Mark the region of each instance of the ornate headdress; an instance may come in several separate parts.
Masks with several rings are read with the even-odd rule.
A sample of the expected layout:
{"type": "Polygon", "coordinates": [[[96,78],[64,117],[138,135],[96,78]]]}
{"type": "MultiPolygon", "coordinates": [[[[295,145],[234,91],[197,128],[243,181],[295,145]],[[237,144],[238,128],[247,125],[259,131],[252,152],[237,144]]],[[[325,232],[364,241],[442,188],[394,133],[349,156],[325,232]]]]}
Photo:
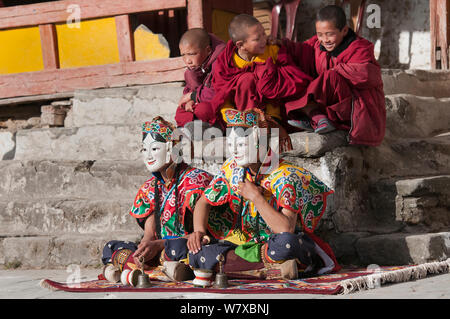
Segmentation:
{"type": "Polygon", "coordinates": [[[264,113],[264,111],[256,108],[248,110],[242,111],[232,108],[223,108],[221,111],[223,119],[227,126],[228,127],[237,127],[252,128],[250,127],[267,128],[263,131],[268,135],[272,134],[271,133],[271,129],[278,128],[279,136],[279,152],[281,153],[293,150],[291,140],[286,130],[276,121],[269,115],[264,113]]]}
{"type": "Polygon", "coordinates": [[[161,117],[157,116],[150,121],[144,122],[142,126],[143,140],[147,134],[151,134],[151,135],[156,141],[165,143],[173,141],[173,134],[176,128],[175,125],[167,121],[161,117]]]}

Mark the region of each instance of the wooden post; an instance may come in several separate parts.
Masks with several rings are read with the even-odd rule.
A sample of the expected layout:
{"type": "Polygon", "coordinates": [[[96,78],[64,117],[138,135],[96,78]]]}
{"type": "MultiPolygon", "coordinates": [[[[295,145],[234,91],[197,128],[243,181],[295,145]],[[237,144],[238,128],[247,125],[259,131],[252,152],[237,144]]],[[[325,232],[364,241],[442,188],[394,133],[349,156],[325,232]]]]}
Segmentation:
{"type": "Polygon", "coordinates": [[[203,18],[204,18],[203,11],[203,0],[188,0],[187,3],[187,23],[188,29],[195,28],[202,28],[204,27],[204,23],[203,18]]]}
{"type": "Polygon", "coordinates": [[[42,53],[43,59],[44,69],[59,69],[59,57],[56,30],[55,26],[52,24],[46,24],[44,25],[39,25],[39,27],[41,42],[42,53]]]}
{"type": "Polygon", "coordinates": [[[450,0],[430,0],[430,25],[431,47],[431,69],[450,69],[450,50],[449,46],[450,42],[450,0]]]}
{"type": "Polygon", "coordinates": [[[115,17],[116,29],[118,46],[119,52],[120,62],[130,62],[135,61],[135,57],[134,42],[133,32],[131,28],[130,19],[129,15],[121,15],[115,17]]]}

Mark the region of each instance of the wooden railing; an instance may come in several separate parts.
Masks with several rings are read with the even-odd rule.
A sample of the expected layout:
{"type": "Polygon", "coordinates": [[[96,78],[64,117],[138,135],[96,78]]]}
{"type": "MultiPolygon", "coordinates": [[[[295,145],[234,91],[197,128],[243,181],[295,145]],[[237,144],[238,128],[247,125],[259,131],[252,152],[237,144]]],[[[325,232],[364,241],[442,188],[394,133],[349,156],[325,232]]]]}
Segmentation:
{"type": "Polygon", "coordinates": [[[252,14],[252,0],[246,0],[180,0],[67,0],[37,4],[0,8],[0,30],[33,26],[39,26],[44,70],[38,71],[0,75],[0,98],[47,94],[72,91],[79,89],[90,89],[159,83],[183,80],[184,66],[181,57],[143,61],[135,61],[135,57],[132,28],[130,21],[130,15],[140,13],[154,11],[183,9],[187,11],[187,27],[205,27],[209,32],[212,27],[211,15],[213,9],[227,10],[231,12],[252,14]],[[67,22],[71,13],[67,10],[69,5],[78,5],[80,21],[108,17],[114,17],[116,24],[116,33],[118,45],[120,62],[113,64],[61,69],[59,60],[55,24],[67,22]]]}

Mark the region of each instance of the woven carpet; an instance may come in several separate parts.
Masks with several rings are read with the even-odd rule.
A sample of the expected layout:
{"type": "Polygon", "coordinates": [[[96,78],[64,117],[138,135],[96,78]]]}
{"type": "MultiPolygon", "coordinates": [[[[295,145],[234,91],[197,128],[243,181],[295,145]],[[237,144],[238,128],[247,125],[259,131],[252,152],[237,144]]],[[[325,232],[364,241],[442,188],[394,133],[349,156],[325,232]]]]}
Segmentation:
{"type": "Polygon", "coordinates": [[[278,293],[321,294],[331,295],[338,294],[346,294],[361,290],[377,288],[384,284],[404,282],[424,278],[430,275],[450,272],[450,258],[445,261],[429,263],[419,265],[388,267],[378,267],[374,269],[364,269],[342,270],[338,273],[319,276],[311,278],[294,280],[264,280],[260,281],[250,280],[228,280],[229,286],[223,289],[210,287],[206,288],[194,287],[192,281],[172,282],[162,273],[160,267],[146,272],[150,278],[152,286],[148,288],[137,288],[107,281],[100,274],[98,280],[66,283],[57,282],[44,278],[40,283],[41,287],[53,290],[60,290],[70,292],[193,292],[231,294],[269,294],[278,293]]]}

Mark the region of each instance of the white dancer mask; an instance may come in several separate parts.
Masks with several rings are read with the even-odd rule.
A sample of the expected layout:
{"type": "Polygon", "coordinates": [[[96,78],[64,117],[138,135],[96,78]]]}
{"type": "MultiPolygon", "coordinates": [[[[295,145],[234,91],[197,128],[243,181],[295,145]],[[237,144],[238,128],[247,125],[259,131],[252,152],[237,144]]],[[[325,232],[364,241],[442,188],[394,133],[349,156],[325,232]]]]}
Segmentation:
{"type": "Polygon", "coordinates": [[[169,143],[165,143],[157,141],[153,138],[151,134],[147,134],[145,138],[142,143],[142,147],[141,151],[142,157],[146,167],[149,171],[153,173],[158,171],[170,162],[170,150],[169,143]]]}
{"type": "Polygon", "coordinates": [[[258,154],[258,133],[259,131],[257,127],[246,129],[236,127],[231,130],[228,135],[227,140],[227,145],[230,153],[236,162],[236,164],[242,167],[248,167],[249,165],[257,162],[258,154]]]}

